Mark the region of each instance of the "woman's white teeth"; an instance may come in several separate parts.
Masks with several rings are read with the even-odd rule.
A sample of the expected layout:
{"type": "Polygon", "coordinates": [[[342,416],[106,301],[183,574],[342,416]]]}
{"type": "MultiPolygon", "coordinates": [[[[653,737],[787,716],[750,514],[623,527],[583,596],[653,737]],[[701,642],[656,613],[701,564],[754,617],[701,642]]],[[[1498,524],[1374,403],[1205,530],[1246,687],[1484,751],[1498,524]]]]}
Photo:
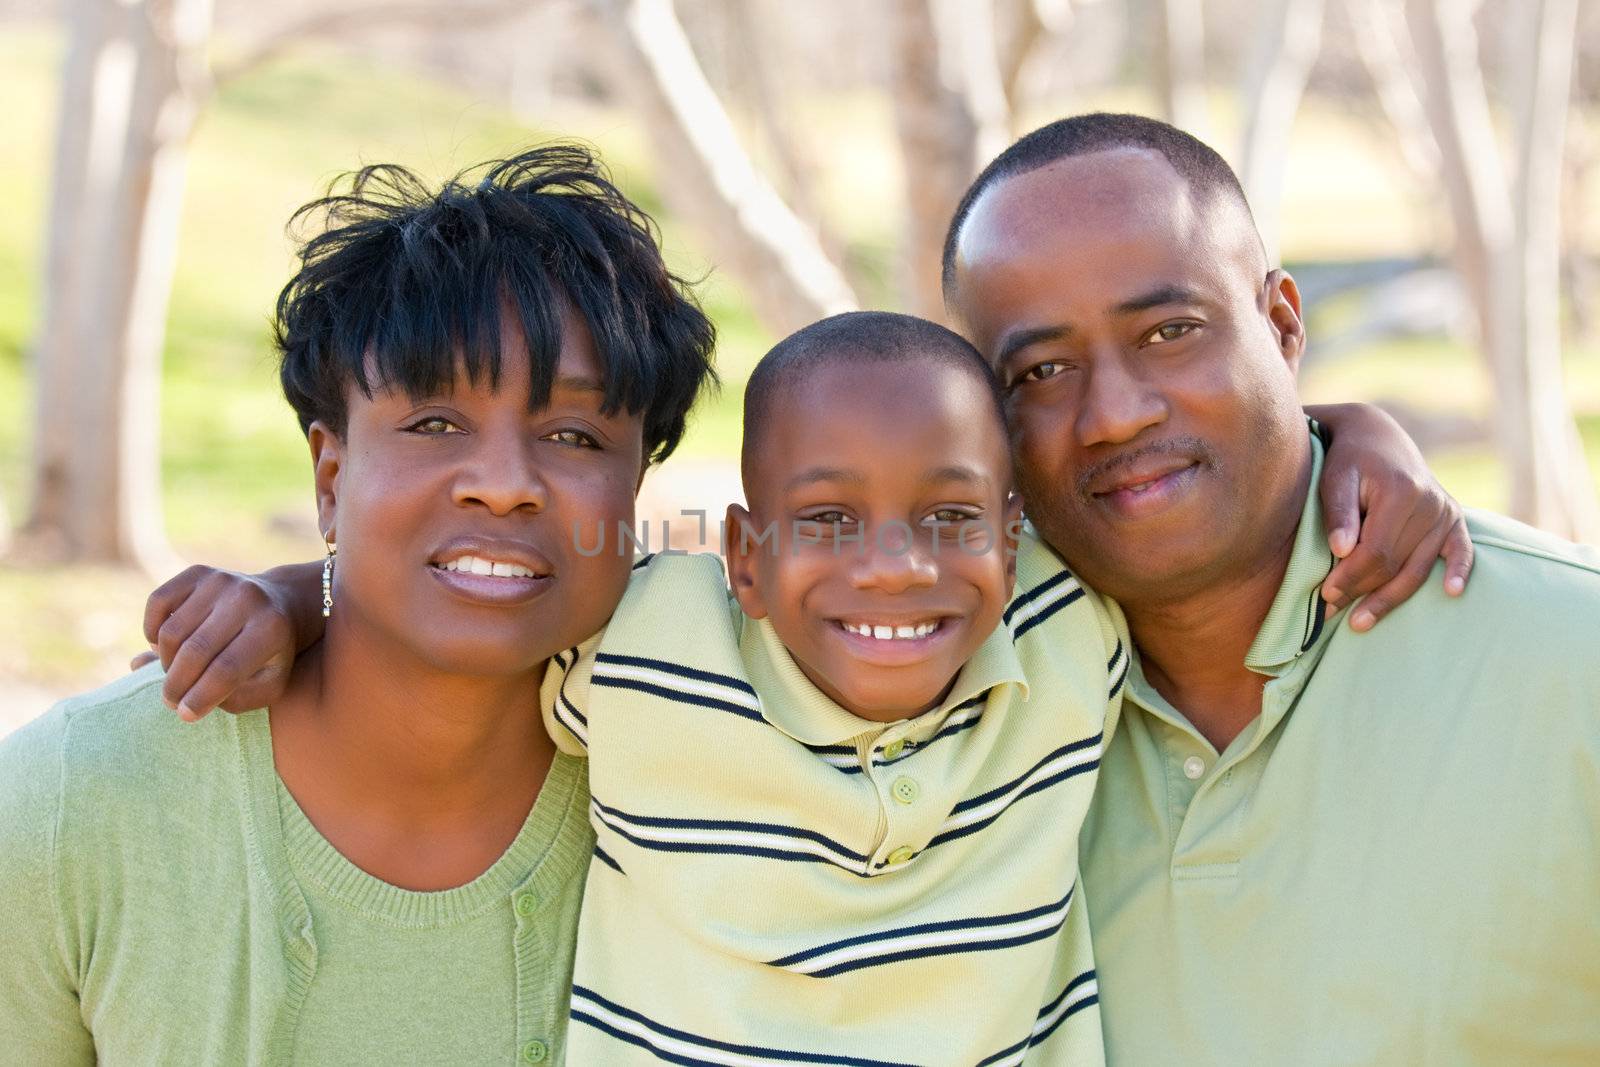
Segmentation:
{"type": "Polygon", "coordinates": [[[534,574],[531,569],[518,564],[492,560],[471,556],[463,556],[443,562],[440,566],[447,571],[455,571],[479,575],[503,577],[533,578],[534,574]]]}
{"type": "Polygon", "coordinates": [[[936,630],[940,624],[936,621],[921,624],[892,626],[884,625],[842,623],[843,627],[850,632],[879,640],[901,640],[921,638],[927,636],[936,630]]]}

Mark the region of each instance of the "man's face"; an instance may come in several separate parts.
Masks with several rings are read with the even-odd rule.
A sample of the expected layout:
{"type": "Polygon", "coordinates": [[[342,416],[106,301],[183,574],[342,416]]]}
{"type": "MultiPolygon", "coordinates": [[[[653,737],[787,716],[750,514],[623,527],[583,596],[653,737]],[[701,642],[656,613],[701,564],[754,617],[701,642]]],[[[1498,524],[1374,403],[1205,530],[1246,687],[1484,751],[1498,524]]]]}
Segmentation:
{"type": "Polygon", "coordinates": [[[1130,602],[1178,599],[1258,564],[1284,536],[1285,501],[1294,501],[1308,449],[1293,379],[1303,342],[1297,290],[1285,274],[1267,271],[1253,227],[1243,209],[1223,197],[1199,198],[1159,154],[1139,149],[1117,149],[1068,159],[1000,181],[979,199],[963,228],[957,251],[954,309],[1006,384],[1020,486],[1027,511],[1046,538],[1099,590],[1130,602]]]}
{"type": "Polygon", "coordinates": [[[323,526],[338,543],[334,615],[434,668],[456,674],[507,675],[539,668],[551,654],[578,643],[604,625],[626,587],[632,559],[611,545],[619,521],[630,522],[642,460],[642,421],[636,414],[601,414],[603,370],[581,317],[568,313],[563,324],[563,346],[548,406],[528,411],[530,360],[515,315],[502,318],[501,376],[497,386],[459,374],[452,387],[434,396],[413,399],[401,391],[378,390],[370,400],[351,387],[347,428],[341,439],[314,423],[312,437],[323,526]],[[579,553],[575,526],[590,547],[604,527],[606,551],[579,553]]]}
{"type": "Polygon", "coordinates": [[[1014,558],[1008,549],[1010,465],[1004,432],[985,386],[966,373],[928,361],[840,363],[798,375],[766,418],[745,487],[752,511],[730,508],[729,569],[736,595],[747,615],[766,618],[807,677],[834,701],[861,717],[885,722],[910,717],[938,704],[964,664],[998,624],[1011,591],[1014,558]],[[740,526],[775,531],[762,545],[740,537],[740,526]]]}

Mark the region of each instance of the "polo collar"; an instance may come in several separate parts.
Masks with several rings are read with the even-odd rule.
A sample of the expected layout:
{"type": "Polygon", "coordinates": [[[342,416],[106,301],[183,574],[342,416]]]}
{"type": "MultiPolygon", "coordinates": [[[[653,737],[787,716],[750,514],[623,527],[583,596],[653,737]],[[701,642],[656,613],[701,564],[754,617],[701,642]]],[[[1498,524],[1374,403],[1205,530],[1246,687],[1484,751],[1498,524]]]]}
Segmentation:
{"type": "Polygon", "coordinates": [[[1313,423],[1311,435],[1312,465],[1307,494],[1284,579],[1245,659],[1245,666],[1258,673],[1278,678],[1297,659],[1325,639],[1331,629],[1324,624],[1324,606],[1320,590],[1335,561],[1328,544],[1318,488],[1324,463],[1324,448],[1313,423]]]}
{"type": "MultiPolygon", "coordinates": [[[[769,723],[808,747],[839,745],[865,735],[875,735],[900,724],[871,722],[857,717],[835,703],[808,679],[775,633],[769,619],[747,620],[740,642],[751,683],[761,696],[763,713],[769,723]]],[[[924,729],[936,730],[953,709],[1001,685],[1016,685],[1026,700],[1028,685],[1007,627],[998,625],[962,668],[942,705],[911,720],[905,734],[920,734],[924,729]]]]}

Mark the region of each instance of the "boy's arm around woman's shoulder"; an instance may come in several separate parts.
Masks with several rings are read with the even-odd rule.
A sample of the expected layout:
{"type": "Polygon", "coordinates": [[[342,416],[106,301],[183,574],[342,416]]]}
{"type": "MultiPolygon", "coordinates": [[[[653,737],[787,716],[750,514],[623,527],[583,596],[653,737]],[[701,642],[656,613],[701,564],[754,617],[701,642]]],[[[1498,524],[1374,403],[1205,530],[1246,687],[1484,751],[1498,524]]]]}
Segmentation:
{"type": "Polygon", "coordinates": [[[95,1063],[93,1040],[83,1022],[76,985],[78,968],[72,948],[73,926],[66,918],[59,862],[66,712],[60,706],[0,741],[0,1045],[5,1061],[37,1067],[95,1063]]]}

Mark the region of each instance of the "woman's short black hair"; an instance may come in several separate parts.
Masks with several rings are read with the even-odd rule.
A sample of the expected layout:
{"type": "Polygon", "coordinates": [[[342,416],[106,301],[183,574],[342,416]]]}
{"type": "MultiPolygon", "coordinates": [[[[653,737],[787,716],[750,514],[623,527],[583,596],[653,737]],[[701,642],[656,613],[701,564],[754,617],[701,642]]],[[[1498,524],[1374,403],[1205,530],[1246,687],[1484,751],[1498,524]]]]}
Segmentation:
{"type": "Polygon", "coordinates": [[[606,410],[642,414],[645,456],[657,463],[672,452],[684,433],[687,415],[702,387],[716,381],[712,363],[716,331],[683,279],[667,270],[652,220],[616,188],[591,149],[560,142],[470,169],[434,189],[400,165],[372,165],[335,180],[326,196],[298,209],[290,231],[309,225],[317,231],[299,245],[300,268],[277,299],[275,330],[282,388],[305,430],[316,420],[343,434],[347,422],[346,390],[353,381],[369,398],[377,388],[394,388],[419,398],[440,391],[462,367],[472,381],[499,385],[501,310],[516,314],[528,344],[532,375],[530,410],[547,404],[560,350],[562,312],[569,304],[589,327],[603,367],[606,410]]]}

